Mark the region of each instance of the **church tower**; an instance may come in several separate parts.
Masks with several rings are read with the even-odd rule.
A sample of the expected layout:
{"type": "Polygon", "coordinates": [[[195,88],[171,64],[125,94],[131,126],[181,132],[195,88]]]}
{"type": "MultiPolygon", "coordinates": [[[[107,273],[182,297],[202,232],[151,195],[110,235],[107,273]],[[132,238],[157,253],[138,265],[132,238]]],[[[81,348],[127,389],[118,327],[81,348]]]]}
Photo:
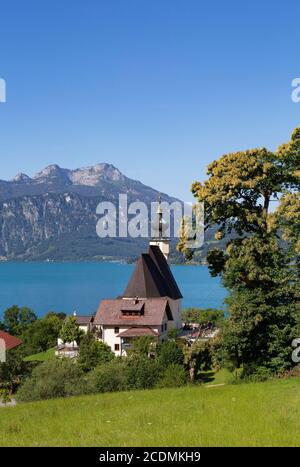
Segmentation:
{"type": "Polygon", "coordinates": [[[169,238],[165,234],[166,230],[168,229],[169,225],[163,218],[163,213],[161,203],[161,197],[159,196],[157,212],[157,218],[152,224],[152,231],[154,232],[154,236],[150,240],[149,244],[158,246],[163,254],[167,261],[169,261],[170,243],[169,238]]]}

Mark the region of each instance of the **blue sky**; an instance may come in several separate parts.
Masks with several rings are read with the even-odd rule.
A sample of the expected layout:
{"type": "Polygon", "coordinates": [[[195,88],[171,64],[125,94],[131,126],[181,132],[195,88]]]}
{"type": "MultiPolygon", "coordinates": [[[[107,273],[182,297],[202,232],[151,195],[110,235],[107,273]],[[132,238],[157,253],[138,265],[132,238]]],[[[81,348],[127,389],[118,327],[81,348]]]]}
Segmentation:
{"type": "Polygon", "coordinates": [[[103,162],[111,162],[127,175],[168,193],[189,201],[189,188],[193,180],[204,179],[207,164],[224,153],[264,145],[272,149],[289,138],[291,130],[300,124],[300,103],[296,104],[291,101],[291,80],[300,76],[299,29],[300,3],[295,1],[276,2],[266,1],[239,2],[235,1],[118,0],[43,0],[12,0],[0,3],[0,76],[7,82],[7,102],[0,105],[0,179],[10,179],[20,170],[31,176],[45,166],[53,163],[72,168],[103,162]]]}

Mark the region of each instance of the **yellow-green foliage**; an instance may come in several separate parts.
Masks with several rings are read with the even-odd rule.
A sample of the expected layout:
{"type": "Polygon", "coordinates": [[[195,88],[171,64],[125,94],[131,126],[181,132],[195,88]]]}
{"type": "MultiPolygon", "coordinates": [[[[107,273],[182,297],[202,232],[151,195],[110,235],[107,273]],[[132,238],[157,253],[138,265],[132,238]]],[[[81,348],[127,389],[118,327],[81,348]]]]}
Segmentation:
{"type": "Polygon", "coordinates": [[[283,238],[293,244],[297,253],[300,254],[300,191],[292,193],[289,193],[282,197],[277,213],[276,219],[279,227],[281,227],[283,234],[283,238]]]}

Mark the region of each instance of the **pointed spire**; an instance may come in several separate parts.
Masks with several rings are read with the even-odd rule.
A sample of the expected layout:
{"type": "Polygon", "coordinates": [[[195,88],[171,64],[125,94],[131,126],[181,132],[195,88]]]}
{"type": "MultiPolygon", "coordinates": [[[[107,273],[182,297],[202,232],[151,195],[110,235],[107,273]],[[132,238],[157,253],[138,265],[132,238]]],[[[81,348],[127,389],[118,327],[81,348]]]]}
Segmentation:
{"type": "Polygon", "coordinates": [[[158,202],[158,206],[157,210],[158,218],[158,236],[159,238],[163,238],[163,214],[161,204],[161,196],[159,193],[158,202]]]}
{"type": "Polygon", "coordinates": [[[158,199],[158,203],[157,214],[158,214],[162,213],[161,202],[161,196],[159,193],[158,199]]]}
{"type": "Polygon", "coordinates": [[[158,199],[158,204],[156,212],[156,218],[152,225],[152,230],[154,234],[150,241],[150,245],[154,245],[158,246],[165,257],[168,261],[170,247],[169,244],[169,240],[166,235],[169,224],[163,218],[163,212],[161,198],[160,193],[158,199]]]}

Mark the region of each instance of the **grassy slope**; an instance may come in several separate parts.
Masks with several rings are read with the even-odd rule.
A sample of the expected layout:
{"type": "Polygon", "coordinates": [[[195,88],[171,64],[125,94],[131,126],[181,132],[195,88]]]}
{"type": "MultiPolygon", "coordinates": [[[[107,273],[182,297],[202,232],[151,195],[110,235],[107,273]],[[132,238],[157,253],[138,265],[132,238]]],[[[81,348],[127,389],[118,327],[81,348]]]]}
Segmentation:
{"type": "Polygon", "coordinates": [[[33,355],[28,356],[24,358],[24,361],[30,362],[31,361],[41,361],[39,362],[45,361],[51,359],[55,357],[55,348],[51,348],[53,349],[48,349],[47,351],[38,353],[33,355]]]}
{"type": "Polygon", "coordinates": [[[235,379],[233,374],[231,373],[226,369],[221,369],[221,370],[217,372],[211,371],[201,372],[201,377],[203,384],[207,385],[226,384],[231,383],[235,379]]]}
{"type": "Polygon", "coordinates": [[[299,429],[300,409],[300,378],[287,380],[279,380],[262,383],[223,386],[214,388],[198,387],[117,393],[21,404],[15,407],[0,409],[0,446],[16,446],[20,445],[41,446],[133,446],[236,446],[240,445],[255,446],[291,446],[300,445],[299,429]]]}

